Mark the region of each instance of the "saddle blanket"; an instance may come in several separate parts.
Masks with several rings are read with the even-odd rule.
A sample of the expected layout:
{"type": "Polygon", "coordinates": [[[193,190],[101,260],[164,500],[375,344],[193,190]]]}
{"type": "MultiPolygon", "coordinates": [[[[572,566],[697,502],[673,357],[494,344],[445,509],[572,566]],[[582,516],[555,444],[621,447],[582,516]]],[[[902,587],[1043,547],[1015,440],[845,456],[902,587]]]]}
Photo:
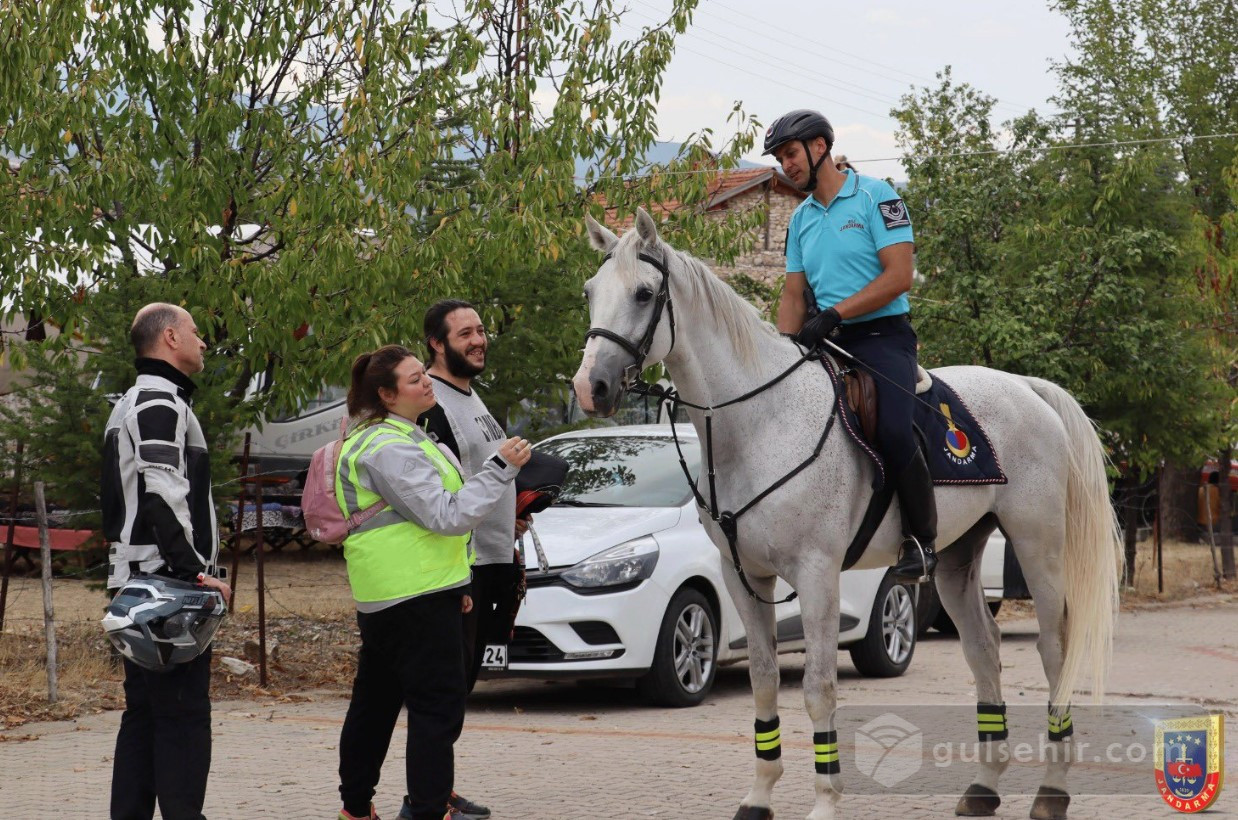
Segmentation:
{"type": "MultiPolygon", "coordinates": [[[[918,395],[912,420],[923,436],[930,473],[936,485],[1005,484],[1007,479],[986,434],[957,394],[937,376],[933,374],[931,387],[918,395]]],[[[858,420],[847,401],[841,378],[829,356],[821,359],[835,386],[839,412],[843,427],[877,467],[872,489],[880,489],[886,481],[885,465],[871,443],[865,438],[858,420]]]]}
{"type": "Polygon", "coordinates": [[[918,395],[914,420],[924,437],[929,468],[935,484],[957,485],[964,484],[1007,484],[1007,479],[986,434],[954,390],[934,374],[930,390],[918,395]]]}

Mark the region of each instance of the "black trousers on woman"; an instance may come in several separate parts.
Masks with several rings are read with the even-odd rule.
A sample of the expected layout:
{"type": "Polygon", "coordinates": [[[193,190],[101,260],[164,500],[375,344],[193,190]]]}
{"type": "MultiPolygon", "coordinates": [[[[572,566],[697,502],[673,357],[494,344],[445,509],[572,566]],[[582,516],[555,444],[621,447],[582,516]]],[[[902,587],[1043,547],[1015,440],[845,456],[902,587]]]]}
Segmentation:
{"type": "Polygon", "coordinates": [[[423,595],[375,613],[357,613],[362,642],[352,697],[342,730],[340,745],[340,792],[345,809],[354,816],[367,817],[401,707],[407,707],[406,785],[415,820],[442,820],[454,781],[454,743],[462,730],[466,692],[460,588],[423,595]]]}

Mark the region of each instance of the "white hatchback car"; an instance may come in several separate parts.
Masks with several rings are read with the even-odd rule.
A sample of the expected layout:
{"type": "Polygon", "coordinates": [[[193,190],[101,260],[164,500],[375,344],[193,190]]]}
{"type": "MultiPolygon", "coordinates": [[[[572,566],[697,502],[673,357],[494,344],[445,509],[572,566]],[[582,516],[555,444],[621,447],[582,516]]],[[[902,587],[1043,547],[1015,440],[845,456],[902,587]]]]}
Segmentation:
{"type": "MultiPolygon", "coordinates": [[[[569,460],[571,470],[559,502],[535,517],[536,546],[528,534],[523,541],[529,593],[518,614],[506,672],[488,672],[488,676],[635,678],[642,693],[655,704],[690,706],[703,701],[713,683],[717,666],[746,658],[745,631],[722,580],[722,556],[702,527],[667,425],[643,425],[578,431],[550,438],[536,447],[569,460]]],[[[901,675],[910,663],[916,643],[917,623],[912,589],[894,582],[886,569],[848,571],[842,575],[839,644],[848,647],[855,665],[863,675],[885,677],[901,675]]],[[[803,635],[797,600],[776,606],[779,652],[803,651],[803,635]]],[[[678,425],[680,441],[690,470],[695,474],[700,460],[698,441],[690,426],[678,425]]],[[[780,580],[775,594],[783,598],[791,589],[780,580]]]]}

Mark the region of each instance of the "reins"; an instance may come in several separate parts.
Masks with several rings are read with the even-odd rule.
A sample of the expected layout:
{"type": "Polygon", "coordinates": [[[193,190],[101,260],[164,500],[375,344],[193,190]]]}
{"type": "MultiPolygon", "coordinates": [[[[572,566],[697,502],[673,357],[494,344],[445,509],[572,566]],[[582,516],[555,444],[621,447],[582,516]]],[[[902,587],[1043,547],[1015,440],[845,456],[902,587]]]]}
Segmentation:
{"type": "Polygon", "coordinates": [[[638,258],[661,272],[662,280],[651,320],[639,344],[634,344],[627,339],[605,328],[589,328],[584,340],[596,336],[612,340],[634,357],[634,363],[624,370],[632,393],[655,397],[660,408],[664,405],[668,406],[672,436],[683,472],[699,508],[705,510],[726,536],[734,567],[741,582],[750,597],[762,603],[773,605],[794,600],[797,596],[795,590],[779,601],[765,600],[751,585],[743,569],[737,546],[738,519],[762,500],[796,476],[818,458],[833,426],[837,411],[837,401],[831,401],[829,416],[814,450],[806,459],[734,512],[720,510],[717,498],[712,432],[712,416],[714,411],[746,401],[776,385],[808,361],[820,360],[824,353],[813,350],[806,351],[798,360],[769,381],[739,396],[714,405],[701,405],[683,399],[674,388],[664,388],[644,382],[640,377],[664,306],[669,317],[673,351],[676,336],[673,308],[669,290],[669,272],[662,260],[641,252],[638,258]],[[703,411],[705,415],[705,448],[709,496],[708,502],[699,491],[688,467],[677,432],[675,417],[680,406],[703,411]]]}

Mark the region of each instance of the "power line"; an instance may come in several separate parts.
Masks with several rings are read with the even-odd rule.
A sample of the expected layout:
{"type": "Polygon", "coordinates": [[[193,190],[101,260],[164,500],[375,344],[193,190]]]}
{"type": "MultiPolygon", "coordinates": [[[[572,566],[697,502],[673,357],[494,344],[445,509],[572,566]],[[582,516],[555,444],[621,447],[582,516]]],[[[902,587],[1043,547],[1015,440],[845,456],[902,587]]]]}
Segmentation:
{"type": "MultiPolygon", "coordinates": [[[[922,158],[950,158],[1006,154],[1028,153],[1096,147],[1112,147],[1173,142],[1191,142],[1238,137],[1238,132],[1202,135],[1180,135],[1160,138],[1067,144],[1063,145],[1045,145],[1033,147],[997,149],[980,151],[956,152],[940,154],[923,154],[922,158]]],[[[657,174],[667,176],[678,176],[725,173],[719,169],[697,169],[680,171],[658,170],[657,174]]],[[[902,161],[904,156],[890,156],[859,159],[848,158],[848,162],[855,163],[893,161],[902,161]]],[[[597,178],[598,180],[613,179],[630,179],[635,177],[623,177],[616,174],[597,178]]]]}
{"type": "MultiPolygon", "coordinates": [[[[830,55],[819,55],[822,59],[867,72],[870,75],[901,83],[909,81],[877,72],[871,69],[842,61],[833,55],[840,54],[870,65],[899,74],[917,83],[932,83],[936,81],[903,70],[897,67],[875,61],[867,57],[837,48],[836,44],[832,42],[829,47],[830,55]]],[[[710,0],[707,6],[720,8],[748,21],[774,30],[767,21],[734,8],[718,0],[710,0]]],[[[750,25],[744,23],[746,32],[775,42],[786,43],[786,37],[777,37],[752,30],[750,25]]],[[[1023,112],[1031,108],[1020,103],[995,99],[997,105],[1023,112]]]]}
{"type": "MultiPolygon", "coordinates": [[[[810,68],[765,51],[759,50],[750,43],[714,31],[694,22],[685,36],[699,32],[705,32],[730,43],[736,44],[753,55],[767,61],[778,63],[802,72],[806,72],[814,75],[818,73],[818,69],[810,68]]],[[[837,83],[829,83],[832,87],[840,91],[853,93],[879,103],[894,105],[899,103],[899,98],[881,94],[878,90],[855,84],[841,85],[837,83]]],[[[636,10],[634,13],[655,22],[658,18],[636,10]]],[[[712,40],[702,38],[709,44],[733,51],[726,46],[712,40]]],[[[643,0],[633,0],[647,8],[656,8],[643,0]]]]}
{"type": "MultiPolygon", "coordinates": [[[[1095,147],[1112,147],[1153,144],[1173,142],[1189,142],[1238,137],[1238,132],[1194,136],[1190,135],[1181,135],[1169,137],[1101,142],[1093,142],[1058,145],[1047,145],[1019,148],[1012,148],[924,155],[928,158],[945,158],[1007,154],[1032,153],[1095,147]]],[[[905,159],[901,156],[853,160],[848,157],[848,162],[864,162],[895,161],[905,159]]]]}
{"type": "Polygon", "coordinates": [[[786,83],[785,78],[776,78],[759,73],[680,44],[675,44],[676,51],[686,51],[705,58],[716,64],[726,66],[740,72],[764,81],[777,83],[785,88],[822,99],[840,106],[852,109],[868,115],[884,119],[890,119],[890,115],[871,111],[840,100],[822,96],[818,90],[809,90],[786,83]]]}

